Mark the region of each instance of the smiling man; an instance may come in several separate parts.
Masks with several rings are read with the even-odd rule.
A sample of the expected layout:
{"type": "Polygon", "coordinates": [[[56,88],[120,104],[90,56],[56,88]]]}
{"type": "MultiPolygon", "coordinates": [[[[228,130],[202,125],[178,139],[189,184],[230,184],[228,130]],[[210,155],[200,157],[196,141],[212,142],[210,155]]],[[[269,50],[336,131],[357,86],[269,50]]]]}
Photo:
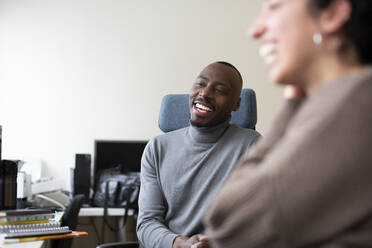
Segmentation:
{"type": "Polygon", "coordinates": [[[207,237],[202,236],[204,229],[201,221],[210,201],[226,179],[238,160],[261,135],[252,129],[244,129],[229,123],[231,118],[231,112],[239,109],[242,84],[242,78],[238,70],[228,62],[216,62],[207,66],[199,75],[191,88],[190,97],[190,126],[156,137],[149,142],[142,157],[141,178],[141,187],[139,199],[139,215],[137,223],[137,233],[141,244],[146,248],[176,248],[209,247],[207,237]]]}
{"type": "Polygon", "coordinates": [[[238,111],[240,104],[240,94],[242,87],[242,81],[241,76],[237,69],[230,64],[225,62],[217,62],[206,67],[199,75],[192,87],[190,95],[190,104],[191,124],[200,127],[214,126],[224,122],[230,119],[232,111],[238,111]]]}

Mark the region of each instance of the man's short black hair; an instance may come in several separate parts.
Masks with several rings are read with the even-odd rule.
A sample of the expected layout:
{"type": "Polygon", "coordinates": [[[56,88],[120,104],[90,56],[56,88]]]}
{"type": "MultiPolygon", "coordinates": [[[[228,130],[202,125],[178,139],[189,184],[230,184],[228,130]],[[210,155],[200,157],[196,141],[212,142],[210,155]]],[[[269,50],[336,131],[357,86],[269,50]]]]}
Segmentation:
{"type": "Polygon", "coordinates": [[[237,68],[231,64],[227,62],[223,61],[217,61],[216,63],[222,64],[234,69],[237,73],[239,77],[241,86],[243,85],[243,80],[241,75],[237,68]]]}

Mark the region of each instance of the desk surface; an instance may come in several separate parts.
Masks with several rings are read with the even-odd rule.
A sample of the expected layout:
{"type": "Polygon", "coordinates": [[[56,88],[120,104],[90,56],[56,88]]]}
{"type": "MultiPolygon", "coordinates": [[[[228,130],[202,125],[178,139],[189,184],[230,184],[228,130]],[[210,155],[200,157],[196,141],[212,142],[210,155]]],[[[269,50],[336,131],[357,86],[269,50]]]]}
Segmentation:
{"type": "MultiPolygon", "coordinates": [[[[103,216],[104,212],[104,208],[100,207],[84,207],[80,209],[79,216],[103,216]]],[[[108,216],[123,216],[124,214],[124,209],[122,208],[108,208],[108,216]]],[[[129,216],[133,215],[133,210],[131,209],[129,209],[128,214],[129,216]]]]}
{"type": "Polygon", "coordinates": [[[44,241],[34,241],[32,242],[25,242],[12,244],[0,245],[0,248],[21,248],[19,247],[26,248],[39,248],[43,247],[44,241]]]}

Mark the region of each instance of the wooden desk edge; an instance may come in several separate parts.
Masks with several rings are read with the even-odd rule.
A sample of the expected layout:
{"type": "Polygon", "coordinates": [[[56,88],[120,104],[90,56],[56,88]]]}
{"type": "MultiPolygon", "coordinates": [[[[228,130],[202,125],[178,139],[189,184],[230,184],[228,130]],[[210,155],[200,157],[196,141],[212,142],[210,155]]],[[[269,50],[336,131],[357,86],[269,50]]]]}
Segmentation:
{"type": "MultiPolygon", "coordinates": [[[[104,212],[104,208],[100,207],[84,207],[80,209],[79,215],[80,217],[87,216],[103,216],[104,212]]],[[[108,208],[108,216],[123,216],[124,214],[124,209],[122,208],[108,208]]],[[[129,208],[128,215],[129,216],[133,215],[133,210],[129,208]]]]}

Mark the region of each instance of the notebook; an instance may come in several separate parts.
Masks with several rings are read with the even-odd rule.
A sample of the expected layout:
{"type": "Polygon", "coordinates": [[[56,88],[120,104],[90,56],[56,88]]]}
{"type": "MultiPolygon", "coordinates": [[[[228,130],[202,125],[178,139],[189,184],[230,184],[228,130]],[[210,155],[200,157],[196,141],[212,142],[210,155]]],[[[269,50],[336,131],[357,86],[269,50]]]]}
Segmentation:
{"type": "MultiPolygon", "coordinates": [[[[9,247],[19,248],[19,244],[16,243],[32,242],[31,241],[34,243],[41,240],[60,239],[69,238],[73,238],[77,237],[86,236],[89,234],[85,232],[72,231],[71,233],[63,234],[50,235],[40,236],[30,237],[18,238],[0,239],[0,246],[1,248],[6,247],[1,245],[1,244],[6,245],[10,245],[9,247]],[[12,244],[18,245],[16,246],[12,246],[12,244]]],[[[23,243],[22,247],[26,246],[23,243]]],[[[36,246],[32,246],[33,248],[36,246]]]]}
{"type": "Polygon", "coordinates": [[[50,214],[55,212],[50,209],[14,209],[12,210],[0,210],[0,217],[19,216],[23,216],[41,214],[50,214]]]}
{"type": "Polygon", "coordinates": [[[23,224],[29,224],[39,222],[37,223],[45,222],[43,223],[49,222],[54,219],[55,219],[55,214],[53,213],[50,213],[46,214],[40,214],[24,215],[14,216],[0,217],[0,225],[4,225],[23,224]]]}
{"type": "Polygon", "coordinates": [[[47,223],[24,224],[20,225],[1,225],[0,227],[0,231],[2,238],[7,239],[17,238],[32,237],[49,235],[64,234],[73,232],[66,226],[62,227],[61,227],[59,223],[57,222],[51,222],[47,223]]]}

